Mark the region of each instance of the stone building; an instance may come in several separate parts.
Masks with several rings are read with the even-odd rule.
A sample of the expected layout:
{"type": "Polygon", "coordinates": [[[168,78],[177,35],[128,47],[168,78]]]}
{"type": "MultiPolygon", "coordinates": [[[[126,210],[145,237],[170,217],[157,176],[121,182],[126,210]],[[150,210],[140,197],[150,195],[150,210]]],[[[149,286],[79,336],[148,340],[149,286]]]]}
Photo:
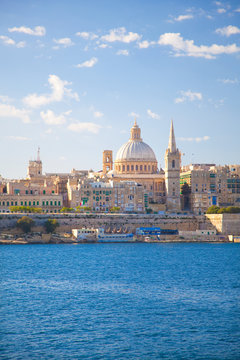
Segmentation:
{"type": "Polygon", "coordinates": [[[193,164],[188,167],[188,171],[181,172],[180,183],[182,185],[187,182],[191,189],[191,210],[196,214],[204,214],[210,206],[215,205],[224,207],[231,206],[240,206],[240,165],[233,165],[217,166],[214,164],[193,164]]]}
{"type": "MultiPolygon", "coordinates": [[[[155,154],[151,147],[142,140],[141,135],[141,130],[135,120],[135,122],[130,132],[130,140],[121,146],[116,155],[114,163],[114,169],[106,173],[107,178],[111,179],[115,182],[126,181],[132,181],[142,185],[145,191],[145,197],[150,204],[165,204],[167,199],[167,204],[169,207],[168,211],[180,211],[180,185],[179,181],[180,173],[180,153],[176,146],[173,124],[171,124],[170,138],[169,140],[170,148],[166,151],[167,157],[165,157],[166,161],[166,172],[164,173],[163,169],[158,169],[158,163],[155,154]],[[165,183],[167,183],[167,194],[165,183]]],[[[106,169],[106,164],[103,162],[103,168],[106,169]]]]}
{"type": "Polygon", "coordinates": [[[52,195],[45,195],[41,194],[37,195],[32,194],[18,195],[4,194],[0,194],[0,212],[10,212],[10,206],[24,206],[40,208],[42,209],[42,212],[49,213],[56,213],[60,211],[63,206],[63,200],[61,195],[54,194],[52,195]]]}
{"type": "Polygon", "coordinates": [[[122,212],[144,212],[145,208],[145,199],[143,186],[135,182],[123,181],[116,183],[111,180],[107,182],[99,181],[94,181],[88,178],[80,180],[77,184],[70,181],[68,183],[68,193],[69,203],[72,208],[77,208],[78,206],[87,207],[94,211],[102,211],[107,212],[114,207],[119,207],[122,212]]]}

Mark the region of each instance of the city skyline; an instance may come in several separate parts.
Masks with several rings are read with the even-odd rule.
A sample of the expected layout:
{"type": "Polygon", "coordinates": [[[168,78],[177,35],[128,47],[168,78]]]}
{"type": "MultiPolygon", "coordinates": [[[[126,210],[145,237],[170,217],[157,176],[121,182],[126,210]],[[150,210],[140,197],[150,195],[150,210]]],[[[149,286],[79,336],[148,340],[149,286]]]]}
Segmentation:
{"type": "Polygon", "coordinates": [[[173,118],[177,146],[183,154],[182,164],[199,163],[233,164],[239,162],[238,140],[240,131],[239,118],[239,90],[240,30],[239,26],[240,2],[196,1],[193,8],[191,1],[171,1],[167,4],[157,1],[103,2],[65,1],[53,1],[45,6],[42,1],[25,0],[24,4],[12,0],[0,2],[0,43],[2,56],[0,102],[0,115],[1,129],[0,138],[1,167],[0,174],[5,178],[25,178],[28,160],[36,158],[38,146],[40,146],[44,172],[70,172],[71,168],[100,170],[102,166],[102,150],[112,149],[114,160],[118,149],[128,140],[135,117],[141,129],[143,140],[151,146],[156,155],[159,167],[164,167],[164,154],[168,144],[170,122],[173,118]]]}

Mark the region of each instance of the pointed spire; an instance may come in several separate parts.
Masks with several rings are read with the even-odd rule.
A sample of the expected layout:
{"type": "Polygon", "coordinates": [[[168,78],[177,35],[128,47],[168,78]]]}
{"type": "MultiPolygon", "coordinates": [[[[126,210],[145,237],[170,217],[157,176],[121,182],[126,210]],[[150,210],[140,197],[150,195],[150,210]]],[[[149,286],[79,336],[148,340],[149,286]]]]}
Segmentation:
{"type": "Polygon", "coordinates": [[[168,148],[170,151],[171,152],[176,152],[177,148],[176,149],[176,144],[175,137],[174,133],[173,120],[171,120],[171,125],[170,130],[169,141],[168,148]]]}
{"type": "Polygon", "coordinates": [[[137,126],[137,123],[136,118],[135,116],[134,126],[137,126]]]}
{"type": "Polygon", "coordinates": [[[37,157],[37,161],[40,162],[40,147],[38,147],[37,157]]]}

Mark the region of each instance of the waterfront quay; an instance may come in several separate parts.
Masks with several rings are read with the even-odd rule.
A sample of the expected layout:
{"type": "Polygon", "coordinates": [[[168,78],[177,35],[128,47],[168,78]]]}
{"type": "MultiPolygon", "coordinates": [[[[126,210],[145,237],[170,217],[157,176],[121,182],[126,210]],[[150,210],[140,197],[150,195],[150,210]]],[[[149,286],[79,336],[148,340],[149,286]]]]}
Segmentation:
{"type": "Polygon", "coordinates": [[[190,241],[205,242],[224,242],[229,241],[228,235],[240,236],[240,228],[239,214],[228,215],[224,214],[211,216],[203,216],[172,214],[171,215],[149,214],[106,214],[102,213],[64,214],[25,214],[34,220],[34,224],[30,234],[24,234],[21,230],[17,228],[17,222],[24,214],[11,214],[2,215],[0,221],[0,235],[1,243],[79,243],[72,235],[72,229],[92,228],[95,229],[102,228],[106,234],[134,234],[134,240],[128,240],[132,242],[138,241],[143,242],[192,242],[190,241]],[[142,227],[145,228],[156,227],[165,230],[165,233],[160,236],[136,234],[136,230],[142,227]],[[44,230],[44,224],[47,219],[56,219],[59,225],[54,234],[46,234],[44,230]],[[165,234],[167,230],[175,231],[175,234],[165,234]]]}

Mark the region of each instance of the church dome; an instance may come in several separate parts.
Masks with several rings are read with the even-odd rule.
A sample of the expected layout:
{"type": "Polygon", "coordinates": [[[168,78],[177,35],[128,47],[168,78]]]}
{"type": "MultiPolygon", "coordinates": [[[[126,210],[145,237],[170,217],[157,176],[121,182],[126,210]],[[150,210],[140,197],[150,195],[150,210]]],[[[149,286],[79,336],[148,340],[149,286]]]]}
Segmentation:
{"type": "Polygon", "coordinates": [[[140,135],[140,129],[135,121],[134,125],[131,130],[131,137],[129,141],[121,146],[117,153],[115,162],[116,161],[151,161],[155,162],[157,161],[154,153],[150,146],[143,142],[140,135]]]}
{"type": "Polygon", "coordinates": [[[142,141],[133,141],[129,140],[127,143],[123,144],[119,150],[118,151],[116,157],[116,161],[123,161],[121,160],[130,161],[156,161],[156,158],[154,153],[150,146],[145,143],[142,141]]]}

